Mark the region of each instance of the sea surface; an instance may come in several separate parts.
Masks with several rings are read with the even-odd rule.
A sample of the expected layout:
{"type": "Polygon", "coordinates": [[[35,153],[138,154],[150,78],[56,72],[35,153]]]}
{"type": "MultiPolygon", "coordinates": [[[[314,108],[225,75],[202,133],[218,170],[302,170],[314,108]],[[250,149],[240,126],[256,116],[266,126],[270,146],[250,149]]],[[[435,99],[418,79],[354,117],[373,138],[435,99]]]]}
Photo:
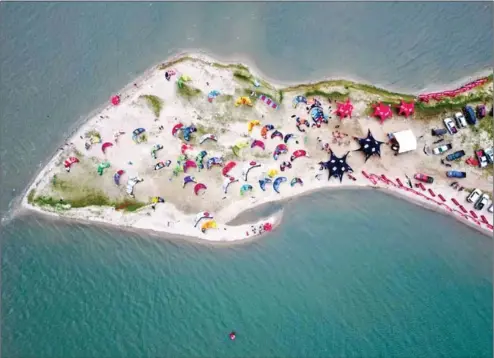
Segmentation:
{"type": "MultiPolygon", "coordinates": [[[[52,219],[28,212],[3,222],[1,228],[1,352],[3,357],[378,357],[492,357],[492,240],[445,216],[412,205],[399,199],[371,191],[318,192],[283,203],[284,221],[274,233],[254,242],[232,246],[204,244],[52,219]],[[233,329],[239,336],[234,343],[226,335],[233,329]]],[[[352,3],[12,3],[0,2],[0,215],[5,218],[36,173],[78,124],[94,109],[108,102],[108,98],[152,65],[186,49],[199,48],[220,58],[245,59],[274,80],[292,82],[343,76],[414,93],[427,87],[434,89],[488,69],[493,63],[493,4],[476,2],[352,3]]]]}

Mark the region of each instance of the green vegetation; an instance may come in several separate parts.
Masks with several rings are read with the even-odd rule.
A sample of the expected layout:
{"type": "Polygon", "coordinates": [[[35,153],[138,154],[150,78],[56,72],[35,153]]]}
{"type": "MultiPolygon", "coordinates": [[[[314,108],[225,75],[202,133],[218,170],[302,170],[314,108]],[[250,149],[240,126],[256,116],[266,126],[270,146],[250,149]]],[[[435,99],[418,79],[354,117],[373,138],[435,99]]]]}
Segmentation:
{"type": "Polygon", "coordinates": [[[478,129],[487,133],[489,140],[492,141],[494,140],[494,122],[492,118],[487,116],[479,121],[478,125],[478,129]]]}
{"type": "Polygon", "coordinates": [[[247,71],[242,71],[238,70],[233,73],[234,78],[235,78],[240,81],[251,83],[255,82],[254,81],[254,79],[252,75],[247,71]]]}
{"type": "Polygon", "coordinates": [[[338,91],[327,92],[319,89],[314,89],[306,92],[304,94],[305,97],[313,97],[318,96],[326,98],[331,98],[329,99],[341,101],[345,99],[349,96],[349,93],[342,93],[338,91]]]}
{"type": "Polygon", "coordinates": [[[32,203],[35,195],[35,189],[31,189],[27,197],[27,201],[30,205],[32,203]]]}
{"type": "MultiPolygon", "coordinates": [[[[134,211],[148,204],[131,199],[128,199],[113,201],[105,194],[101,191],[97,190],[82,190],[79,195],[74,195],[70,198],[61,200],[61,198],[57,199],[51,196],[43,196],[35,197],[34,189],[28,194],[28,202],[38,206],[49,206],[57,209],[80,208],[94,206],[102,206],[113,207],[117,210],[124,210],[129,212],[134,211]]],[[[62,187],[64,192],[74,190],[76,184],[61,181],[59,180],[56,186],[57,191],[61,191],[62,187]]]]}
{"type": "Polygon", "coordinates": [[[449,112],[459,111],[466,105],[476,103],[491,101],[492,99],[492,94],[485,92],[474,92],[467,95],[458,96],[454,98],[448,98],[443,100],[439,102],[431,103],[417,102],[415,105],[415,110],[417,117],[428,117],[435,116],[449,112]]]}
{"type": "Polygon", "coordinates": [[[140,98],[142,98],[146,100],[148,105],[151,109],[156,117],[159,117],[161,111],[163,107],[163,100],[157,96],[153,95],[141,95],[140,98]]]}
{"type": "Polygon", "coordinates": [[[303,84],[294,86],[290,86],[283,89],[284,92],[293,92],[304,93],[314,91],[323,91],[325,94],[324,88],[339,87],[344,87],[350,94],[351,90],[356,90],[380,96],[384,100],[394,100],[401,99],[409,101],[415,99],[415,96],[401,93],[388,91],[371,85],[357,83],[346,80],[329,80],[327,81],[322,81],[310,84],[303,84]]]}
{"type": "Polygon", "coordinates": [[[191,98],[196,97],[202,93],[202,91],[183,82],[182,86],[178,86],[178,83],[177,86],[177,93],[183,97],[187,98],[191,98]]]}
{"type": "Polygon", "coordinates": [[[279,101],[280,105],[282,103],[284,98],[284,94],[282,90],[279,90],[278,93],[279,101]]]}
{"type": "Polygon", "coordinates": [[[100,139],[101,139],[101,135],[99,131],[95,130],[91,130],[85,133],[85,135],[86,138],[96,137],[100,139]]]}

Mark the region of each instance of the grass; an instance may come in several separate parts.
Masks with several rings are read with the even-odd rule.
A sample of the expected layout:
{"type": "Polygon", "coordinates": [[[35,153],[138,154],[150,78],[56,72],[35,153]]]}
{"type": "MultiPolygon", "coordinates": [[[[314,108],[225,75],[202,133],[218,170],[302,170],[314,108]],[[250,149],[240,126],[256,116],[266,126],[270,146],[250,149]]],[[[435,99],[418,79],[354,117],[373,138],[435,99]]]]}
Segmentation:
{"type": "Polygon", "coordinates": [[[27,201],[30,205],[33,201],[35,196],[35,189],[31,189],[27,197],[27,201]]]}
{"type": "Polygon", "coordinates": [[[452,112],[459,111],[465,106],[474,103],[486,102],[492,100],[492,95],[486,92],[479,92],[475,93],[471,93],[468,95],[459,96],[453,99],[446,99],[442,101],[429,104],[422,102],[417,102],[415,105],[415,111],[418,117],[427,117],[436,116],[448,112],[452,112]]]}
{"type": "Polygon", "coordinates": [[[193,98],[198,96],[202,94],[201,90],[186,84],[187,83],[183,83],[182,86],[178,86],[178,83],[177,86],[177,93],[183,97],[188,98],[193,98]]]}
{"type": "Polygon", "coordinates": [[[323,88],[334,87],[343,87],[350,92],[351,89],[356,90],[380,96],[384,100],[390,100],[403,99],[407,101],[414,100],[416,96],[407,94],[389,91],[387,90],[370,85],[358,83],[346,80],[328,80],[326,81],[322,81],[310,84],[302,84],[283,88],[283,92],[298,92],[304,93],[312,91],[323,91],[322,87],[323,88]]]}
{"type": "Polygon", "coordinates": [[[494,140],[494,122],[492,118],[488,116],[478,121],[478,129],[487,133],[489,140],[492,141],[494,140]]]}
{"type": "Polygon", "coordinates": [[[51,196],[41,196],[35,197],[34,189],[28,194],[28,202],[41,207],[48,206],[55,208],[60,208],[61,205],[70,205],[71,208],[80,208],[93,206],[108,207],[113,207],[117,210],[123,210],[129,212],[137,211],[138,209],[147,205],[146,203],[140,202],[133,199],[126,199],[118,201],[113,201],[104,193],[98,190],[87,192],[82,196],[61,201],[56,199],[51,196]]]}
{"type": "Polygon", "coordinates": [[[305,92],[304,95],[306,97],[318,97],[316,96],[327,98],[334,100],[342,101],[348,97],[349,93],[344,93],[337,91],[327,92],[319,89],[315,89],[305,92]]]}
{"type": "Polygon", "coordinates": [[[156,117],[159,117],[161,111],[163,107],[163,100],[157,96],[153,95],[142,95],[138,98],[143,98],[151,109],[156,117]]]}
{"type": "Polygon", "coordinates": [[[89,138],[94,136],[95,137],[101,138],[101,135],[99,131],[95,130],[91,130],[85,133],[85,135],[86,138],[89,138]]]}
{"type": "Polygon", "coordinates": [[[234,78],[235,78],[240,81],[251,83],[255,82],[254,81],[253,76],[247,71],[240,71],[238,70],[233,73],[234,78]]]}

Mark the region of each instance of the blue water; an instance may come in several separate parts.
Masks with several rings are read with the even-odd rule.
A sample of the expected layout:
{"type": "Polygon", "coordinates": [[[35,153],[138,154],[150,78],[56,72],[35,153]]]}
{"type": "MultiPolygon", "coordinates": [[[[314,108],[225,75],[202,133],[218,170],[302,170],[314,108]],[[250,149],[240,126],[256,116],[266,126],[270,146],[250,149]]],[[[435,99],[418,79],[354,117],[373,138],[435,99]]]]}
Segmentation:
{"type": "MultiPolygon", "coordinates": [[[[256,242],[232,247],[218,247],[51,220],[32,215],[19,217],[1,227],[2,265],[2,354],[7,357],[234,356],[300,356],[492,357],[492,267],[491,240],[445,217],[377,193],[343,192],[315,195],[285,204],[285,221],[278,231],[256,242]],[[225,335],[234,328],[240,335],[233,345],[225,335]]],[[[200,48],[222,57],[245,57],[270,77],[285,81],[313,80],[322,77],[346,76],[399,89],[418,90],[426,86],[451,82],[493,65],[492,3],[150,3],[0,3],[0,208],[2,216],[36,173],[39,164],[47,159],[79,121],[151,65],[186,48],[200,48]]]]}

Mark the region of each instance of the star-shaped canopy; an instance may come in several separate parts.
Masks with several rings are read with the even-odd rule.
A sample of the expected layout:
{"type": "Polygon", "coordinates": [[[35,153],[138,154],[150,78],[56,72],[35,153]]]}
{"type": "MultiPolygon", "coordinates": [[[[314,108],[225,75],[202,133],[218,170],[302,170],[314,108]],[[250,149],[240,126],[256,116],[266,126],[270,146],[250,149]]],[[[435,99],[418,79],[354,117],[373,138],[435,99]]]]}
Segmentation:
{"type": "Polygon", "coordinates": [[[365,155],[365,161],[367,161],[372,155],[376,154],[380,157],[381,153],[380,152],[380,147],[383,143],[383,142],[376,140],[372,135],[370,130],[369,128],[368,133],[366,138],[361,138],[355,137],[353,138],[359,142],[360,148],[355,151],[362,151],[365,155]]]}
{"type": "Polygon", "coordinates": [[[379,117],[380,119],[381,124],[387,119],[392,117],[392,112],[391,107],[390,105],[386,105],[380,102],[376,104],[371,105],[374,109],[373,117],[379,117]]]}
{"type": "Polygon", "coordinates": [[[332,152],[328,161],[324,162],[319,162],[321,169],[328,169],[328,181],[332,177],[339,178],[340,182],[342,182],[343,177],[345,173],[352,173],[353,169],[347,164],[346,160],[349,153],[348,151],[344,156],[340,158],[335,156],[333,152],[332,152]]]}
{"type": "Polygon", "coordinates": [[[413,114],[414,112],[414,103],[413,101],[409,103],[405,102],[406,101],[401,100],[401,102],[398,108],[399,108],[399,115],[403,115],[406,117],[413,114]]]}
{"type": "Polygon", "coordinates": [[[347,118],[345,117],[350,117],[351,119],[353,109],[353,105],[351,104],[350,99],[346,99],[348,100],[345,102],[337,102],[337,104],[336,115],[340,117],[340,119],[347,118]]]}

